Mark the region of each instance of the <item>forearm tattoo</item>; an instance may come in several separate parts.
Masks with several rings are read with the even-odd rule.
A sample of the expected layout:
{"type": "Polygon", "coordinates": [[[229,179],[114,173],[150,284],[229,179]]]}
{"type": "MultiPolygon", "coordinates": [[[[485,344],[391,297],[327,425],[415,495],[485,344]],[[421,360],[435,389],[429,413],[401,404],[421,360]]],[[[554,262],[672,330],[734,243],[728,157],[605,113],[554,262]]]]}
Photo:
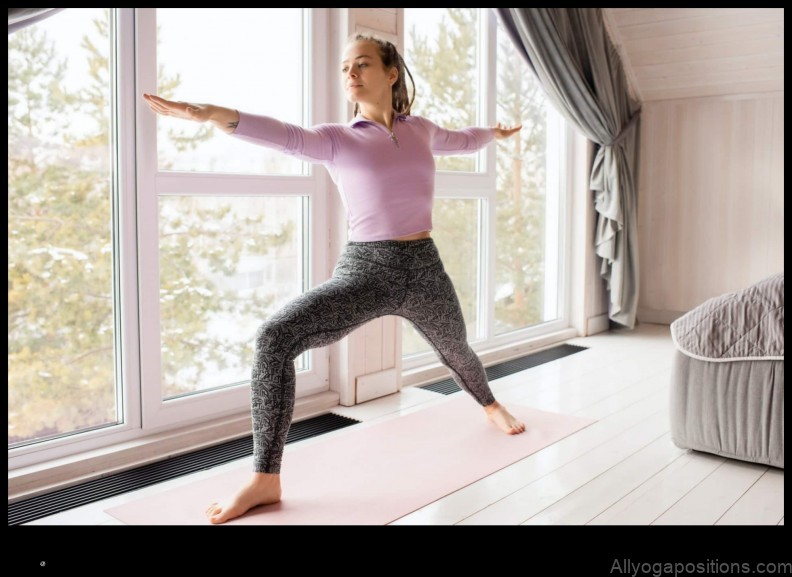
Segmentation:
{"type": "Polygon", "coordinates": [[[239,121],[233,121],[227,123],[228,128],[235,130],[238,126],[239,121]]]}

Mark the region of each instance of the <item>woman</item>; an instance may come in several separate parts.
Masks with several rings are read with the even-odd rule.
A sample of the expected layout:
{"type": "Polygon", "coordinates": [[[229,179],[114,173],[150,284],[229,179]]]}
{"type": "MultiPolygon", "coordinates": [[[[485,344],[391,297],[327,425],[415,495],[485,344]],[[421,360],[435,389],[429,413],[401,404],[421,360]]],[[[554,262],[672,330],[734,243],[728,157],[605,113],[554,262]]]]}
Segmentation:
{"type": "Polygon", "coordinates": [[[201,122],[209,122],[230,135],[326,166],[345,201],[350,239],[335,268],[332,278],[291,301],[263,324],[257,334],[251,388],[254,452],[254,472],[251,480],[226,502],[212,504],[205,512],[211,523],[221,523],[245,513],[252,507],[278,502],[281,498],[280,465],[294,404],[295,378],[294,359],[307,349],[329,345],[370,320],[385,315],[400,315],[410,320],[451,371],[456,382],[482,406],[489,419],[508,435],[522,433],[526,427],[493,398],[482,363],[467,343],[465,324],[455,289],[443,266],[430,232],[435,167],[433,155],[467,153],[481,149],[495,138],[508,138],[522,126],[444,130],[425,118],[409,115],[413,99],[408,99],[405,62],[392,43],[369,36],[357,35],[347,44],[341,65],[347,99],[355,104],[355,118],[348,124],[321,124],[308,129],[214,105],[173,102],[145,93],[146,102],[159,114],[201,122]]]}

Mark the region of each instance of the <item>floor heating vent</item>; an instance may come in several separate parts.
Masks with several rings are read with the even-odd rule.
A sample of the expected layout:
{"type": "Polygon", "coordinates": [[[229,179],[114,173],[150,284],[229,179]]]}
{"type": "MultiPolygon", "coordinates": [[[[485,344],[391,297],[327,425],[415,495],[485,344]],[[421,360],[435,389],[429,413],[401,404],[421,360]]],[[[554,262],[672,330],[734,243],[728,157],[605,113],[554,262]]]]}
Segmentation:
{"type": "MultiPolygon", "coordinates": [[[[542,364],[585,350],[588,348],[576,345],[564,344],[501,363],[485,368],[488,380],[493,380],[542,364]]],[[[423,389],[447,395],[462,391],[451,377],[437,382],[419,387],[423,389]]]]}

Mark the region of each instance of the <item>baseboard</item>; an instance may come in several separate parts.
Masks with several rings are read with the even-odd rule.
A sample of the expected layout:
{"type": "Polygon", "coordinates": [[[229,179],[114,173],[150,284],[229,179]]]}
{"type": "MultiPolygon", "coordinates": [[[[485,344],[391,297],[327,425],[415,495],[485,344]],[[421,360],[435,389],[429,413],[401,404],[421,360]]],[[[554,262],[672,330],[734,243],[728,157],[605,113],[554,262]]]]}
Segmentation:
{"type": "Polygon", "coordinates": [[[654,309],[648,309],[638,308],[637,317],[640,322],[645,322],[651,324],[656,324],[669,325],[679,318],[684,315],[687,311],[660,310],[654,309]]]}
{"type": "Polygon", "coordinates": [[[394,367],[374,373],[370,373],[356,377],[355,396],[355,404],[359,404],[370,400],[398,392],[400,388],[400,375],[396,368],[394,367]]]}
{"type": "Polygon", "coordinates": [[[607,313],[588,318],[586,324],[586,336],[590,336],[596,334],[608,331],[610,326],[610,320],[607,313]]]}

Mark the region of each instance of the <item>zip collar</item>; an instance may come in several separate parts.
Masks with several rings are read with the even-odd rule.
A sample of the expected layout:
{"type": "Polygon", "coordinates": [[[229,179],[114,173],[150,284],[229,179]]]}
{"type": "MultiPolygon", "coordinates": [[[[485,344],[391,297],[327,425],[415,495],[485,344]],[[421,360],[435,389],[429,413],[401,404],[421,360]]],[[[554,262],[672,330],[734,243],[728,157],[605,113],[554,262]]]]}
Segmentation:
{"type": "MultiPolygon", "coordinates": [[[[367,123],[380,124],[372,120],[366,118],[362,116],[362,113],[358,113],[358,115],[349,122],[347,126],[353,127],[361,123],[367,123]]],[[[409,116],[405,114],[398,114],[394,112],[394,125],[397,120],[401,121],[406,119],[409,116]]],[[[383,127],[387,132],[387,128],[383,126],[383,127]]]]}

